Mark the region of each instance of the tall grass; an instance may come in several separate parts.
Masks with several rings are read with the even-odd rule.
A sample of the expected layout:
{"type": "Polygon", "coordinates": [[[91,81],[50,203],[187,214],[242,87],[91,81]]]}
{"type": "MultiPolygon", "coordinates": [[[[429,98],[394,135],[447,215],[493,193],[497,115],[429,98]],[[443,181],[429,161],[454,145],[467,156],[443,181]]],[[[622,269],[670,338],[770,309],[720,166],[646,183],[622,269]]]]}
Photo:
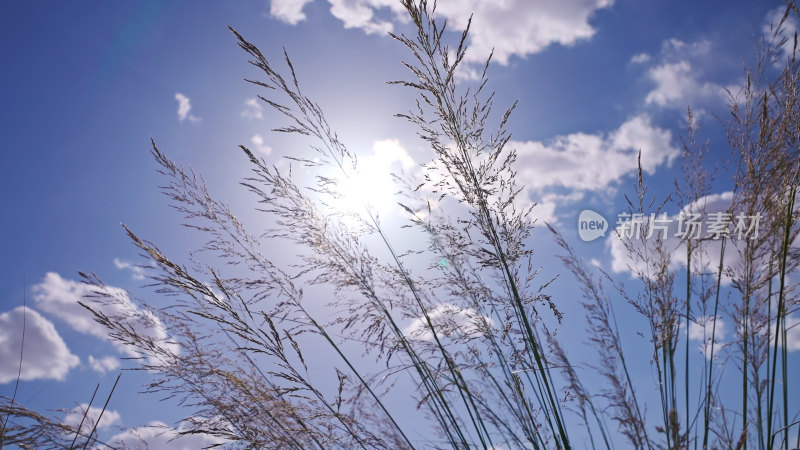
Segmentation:
{"type": "MultiPolygon", "coordinates": [[[[788,449],[798,410],[789,397],[788,317],[798,301],[789,279],[797,268],[795,202],[799,166],[798,62],[792,56],[774,80],[767,76],[788,43],[779,33],[794,5],[788,7],[771,40],[761,41],[755,67],[747,69],[744,89],[732,93],[728,130],[733,166],[731,217],[762,215],[760,236],[737,244],[723,236],[718,255],[710,253],[712,242],[687,233],[678,243],[650,234],[647,220],[637,238],[623,241],[640,286],[631,290],[608,273],[589,268],[556,228],[549,227],[564,253],[561,260],[582,290],[589,345],[597,356],[574,363],[553,330],[564,318],[547,289],[553,280],[540,280],[529,244],[536,208],[518,209],[514,150],[506,126],[515,105],[496,115],[486,75],[490,57],[476,83],[455,83],[466,51],[469,26],[451,48],[445,28],[426,1],[403,0],[413,32],[390,35],[410,51],[407,79],[390,83],[414,92],[416,109],[396,115],[414,127],[431,152],[423,181],[396,177],[404,187],[401,208],[424,248],[402,248],[368,203],[355,212],[337,210],[335,200],[348,194],[340,190],[359,168],[358,161],[304,89],[287,53],[276,63],[232,28],[233,37],[259,72],[259,79],[249,81],[260,92],[259,98],[288,122],[275,132],[294,134],[312,144],[308,155],[289,158],[314,177],[307,188],[291,170],[280,170],[241,145],[251,172],[241,185],[253,197],[270,228],[251,232],[223,201],[213,198],[201,176],[175,162],[153,142],[151,152],[165,181],[162,191],[206,244],[184,264],[126,227],[126,233],[147,262],[155,292],[172,298],[168,308],[154,309],[143,300],[140,321],[162,320],[170,333],[167,342],[133,328],[102,306],[128,300],[93,274],[83,274],[84,280],[98,289],[82,303],[115,340],[140,352],[141,368],[156,377],[145,390],[176,399],[192,412],[181,433],[214,435],[232,448],[454,448],[632,448],[640,449],[731,448],[788,449]],[[643,359],[633,357],[619,329],[616,308],[628,308],[642,318],[655,384],[650,386],[634,376],[643,359]],[[699,359],[690,342],[690,327],[711,325],[699,359]],[[741,393],[721,395],[725,372],[741,370],[741,393]],[[717,332],[717,321],[733,324],[735,337],[724,343],[717,332]],[[679,283],[677,252],[685,253],[685,291],[679,283]],[[657,406],[648,410],[646,391],[657,391],[657,406]],[[287,257],[276,243],[288,243],[298,254],[287,257]],[[732,251],[738,254],[736,266],[724,263],[732,251]],[[332,301],[323,305],[317,292],[327,292],[332,301]],[[409,410],[419,411],[421,418],[408,418],[409,410]]],[[[627,202],[629,214],[657,215],[675,202],[688,213],[704,213],[701,200],[711,193],[716,173],[706,171],[709,145],[696,143],[697,128],[690,109],[681,167],[684,176],[675,182],[675,192],[658,199],[649,193],[640,162],[637,182],[627,202]]],[[[39,433],[59,444],[79,436],[56,421],[4,402],[2,413],[30,418],[34,426],[10,426],[1,439],[21,433],[39,433]]],[[[93,430],[83,442],[101,447],[93,430]]]]}
{"type": "MultiPolygon", "coordinates": [[[[797,269],[796,237],[798,232],[795,202],[800,161],[798,146],[798,85],[797,36],[788,39],[783,32],[788,16],[798,11],[791,3],[780,21],[773,25],[770,36],[757,42],[756,64],[746,69],[743,89],[730,93],[730,117],[725,123],[731,148],[733,201],[726,211],[732,229],[737,217],[761,217],[759,234],[743,240],[725,234],[717,241],[718,255],[709,254],[711,240],[686,236],[673,248],[666,248],[663,239],[627,239],[624,244],[634,263],[631,269],[642,284],[642,293],[634,297],[603,271],[601,278],[592,277],[566,241],[556,231],[557,242],[565,249],[564,263],[583,287],[590,335],[607,335],[607,339],[590,338],[605,360],[617,357],[622,363],[604,371],[611,387],[609,405],[623,412],[612,416],[633,448],[729,448],[792,449],[789,437],[799,412],[788,396],[794,379],[788,358],[787,303],[798,304],[795,290],[786,283],[787,275],[797,269]],[[653,426],[659,437],[642,435],[629,430],[647,429],[648,419],[632,413],[637,402],[633,386],[625,386],[627,371],[621,339],[614,331],[613,301],[601,294],[607,282],[649,323],[652,350],[651,363],[655,371],[661,403],[659,424],[653,426]],[[710,336],[703,336],[702,371],[691,369],[697,358],[691,358],[690,327],[710,325],[710,336]],[[686,285],[683,300],[673,293],[674,274],[670,268],[677,252],[685,252],[686,285]],[[677,408],[676,357],[679,336],[683,336],[683,408],[677,408]],[[734,338],[722,341],[718,332],[718,321],[734,324],[734,338]],[[740,373],[739,402],[729,390],[731,371],[740,373]],[[725,254],[736,253],[732,266],[725,254]],[[696,398],[689,395],[699,385],[696,398]],[[626,374],[613,372],[619,366],[626,374]]],[[[689,109],[687,137],[683,140],[682,169],[685,178],[675,181],[675,196],[686,214],[697,213],[705,216],[702,200],[710,193],[716,173],[707,171],[704,159],[711,146],[696,143],[697,126],[689,109]]],[[[630,213],[658,213],[663,206],[647,195],[640,168],[634,199],[628,201],[630,213]]],[[[642,234],[652,225],[645,219],[642,234]]]]}
{"type": "MultiPolygon", "coordinates": [[[[231,276],[209,266],[185,268],[128,229],[128,234],[157,272],[153,279],[163,293],[181,295],[176,307],[158,312],[181,347],[176,353],[126,327],[87,302],[99,322],[107,326],[112,337],[139,349],[149,362],[144,367],[163,376],[150,390],[165,390],[203,406],[203,431],[255,447],[319,448],[510,447],[572,449],[564,416],[562,394],[551,372],[540,307],[561,317],[550,297],[533,287],[532,253],[525,242],[532,228],[531,208],[519,212],[512,201],[519,192],[511,166],[515,158],[505,126],[513,106],[495,119],[491,94],[485,93],[486,77],[466,91],[456,84],[456,73],[465,53],[468,28],[453,50],[444,42],[445,27],[434,20],[426,1],[404,3],[415,32],[410,35],[391,35],[410,50],[409,79],[393,83],[413,89],[419,96],[418,109],[399,116],[414,124],[435,155],[427,169],[428,187],[410,192],[404,206],[420,236],[427,236],[432,261],[448,261],[423,277],[413,271],[408,252],[399,251],[368,204],[361,213],[349,214],[329,209],[329,199],[344,195],[337,190],[358,166],[357,160],[331,128],[320,106],[304,94],[288,55],[283,71],[233,29],[238,43],[265,78],[250,82],[263,89],[262,101],[287,117],[290,125],[275,130],[310,137],[315,155],[294,160],[316,171],[316,186],[306,191],[291,178],[241,146],[254,171],[242,185],[253,194],[276,228],[265,235],[266,239],[287,239],[300,249],[296,264],[286,267],[262,252],[270,250],[241,224],[226,205],[212,198],[200,177],[178,166],[153,144],[153,154],[168,182],[164,189],[190,226],[211,236],[203,250],[244,269],[231,276]],[[428,442],[410,434],[380,392],[388,385],[411,381],[416,394],[412,404],[424,412],[434,433],[428,442]],[[302,284],[334,286],[340,315],[330,322],[315,316],[321,310],[303,297],[302,284]],[[373,374],[335,338],[338,334],[359,342],[387,368],[373,374]],[[320,341],[339,362],[321,374],[309,369],[305,348],[320,341]],[[427,192],[456,213],[449,217],[428,205],[420,193],[427,192]],[[388,258],[380,259],[364,242],[376,236],[388,258]],[[421,322],[421,334],[405,330],[410,319],[421,322]],[[488,132],[491,120],[498,120],[494,133],[488,132]],[[228,339],[213,339],[221,329],[228,339]]],[[[100,279],[87,275],[86,281],[102,287],[100,279]]]]}

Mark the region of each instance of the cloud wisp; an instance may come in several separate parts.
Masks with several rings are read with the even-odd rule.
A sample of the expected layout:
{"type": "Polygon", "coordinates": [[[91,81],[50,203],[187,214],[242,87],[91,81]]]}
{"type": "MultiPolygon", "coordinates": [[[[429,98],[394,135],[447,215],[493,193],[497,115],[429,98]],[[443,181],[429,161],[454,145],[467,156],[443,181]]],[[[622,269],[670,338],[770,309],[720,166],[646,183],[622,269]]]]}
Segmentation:
{"type": "Polygon", "coordinates": [[[177,114],[180,122],[182,122],[188,119],[191,123],[196,123],[202,120],[202,119],[198,117],[191,114],[190,112],[192,108],[190,101],[190,98],[180,93],[176,93],[174,97],[178,104],[177,114]]]}
{"type": "Polygon", "coordinates": [[[135,280],[143,280],[145,277],[145,272],[144,268],[133,264],[127,261],[116,258],[114,258],[113,263],[116,268],[122,270],[127,270],[131,272],[131,277],[135,280]]]}
{"type": "Polygon", "coordinates": [[[244,101],[245,109],[241,111],[240,116],[246,119],[263,119],[263,115],[262,113],[263,107],[259,103],[257,98],[251,98],[244,101]]]}

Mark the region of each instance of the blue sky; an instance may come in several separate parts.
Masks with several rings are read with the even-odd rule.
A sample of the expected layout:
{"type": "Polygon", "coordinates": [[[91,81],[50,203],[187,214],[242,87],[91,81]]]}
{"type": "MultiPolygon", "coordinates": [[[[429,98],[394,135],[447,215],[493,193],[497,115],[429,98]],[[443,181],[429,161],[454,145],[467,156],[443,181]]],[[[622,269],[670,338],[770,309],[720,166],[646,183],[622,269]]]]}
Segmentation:
{"type": "MultiPolygon", "coordinates": [[[[410,126],[392,115],[412,107],[411,91],[384,83],[407,76],[400,62],[410,55],[385,32],[409,30],[397,14],[399,5],[389,0],[266,0],[231,2],[5,2],[0,13],[0,123],[2,128],[1,181],[5,211],[0,227],[3,257],[0,281],[0,395],[11,395],[16,377],[18,344],[13,338],[21,326],[16,308],[27,298],[32,350],[26,352],[17,400],[34,409],[70,408],[89,399],[96,383],[107,393],[119,368],[131,367],[124,351],[101,338],[95,327],[66,305],[80,293],[77,271],[96,272],[109,285],[133,291],[161,306],[168,301],[143,288],[136,252],[119,225],[123,223],[172,254],[184,254],[201,243],[200,238],[182,231],[179,217],[158,190],[160,180],[148,150],[151,137],[171,157],[204,174],[212,191],[246,220],[257,221],[252,200],[237,186],[249,169],[237,146],[244,143],[277,164],[283,155],[309,155],[309,149],[298,140],[268,131],[284,122],[254,99],[259,91],[242,79],[258,77],[226,27],[232,26],[274,60],[286,47],[304,88],[323,108],[344,142],[377,169],[410,169],[430,157],[410,126]]],[[[725,88],[742,85],[742,64],[753,60],[753,44],[784,3],[776,1],[643,2],[632,0],[508,1],[440,0],[439,13],[457,30],[474,11],[473,34],[461,83],[470,83],[470,74],[493,46],[496,63],[488,70],[498,109],[520,100],[509,126],[520,155],[517,167],[521,183],[527,186],[521,202],[539,202],[534,215],[557,226],[582,255],[634,285],[612,245],[603,239],[590,243],[579,242],[575,225],[579,211],[590,207],[610,219],[624,209],[624,194],[633,192],[638,149],[651,187],[665,194],[678,174],[680,138],[686,127],[685,108],[691,104],[712,147],[709,165],[725,168],[730,150],[718,118],[727,118],[725,88]]],[[[100,433],[106,439],[155,420],[174,426],[185,413],[175,406],[137,393],[147,375],[125,372],[110,407],[114,414],[100,433]]],[[[583,322],[575,288],[566,275],[550,289],[575,324],[568,347],[580,348],[583,322]]],[[[547,276],[562,272],[550,234],[542,228],[530,239],[547,276]]],[[[636,334],[644,326],[632,320],[623,331],[643,368],[637,375],[646,381],[650,376],[646,346],[636,334]]],[[[721,194],[731,189],[730,176],[719,176],[712,193],[721,194]]],[[[401,221],[388,207],[384,212],[390,225],[401,221]]]]}

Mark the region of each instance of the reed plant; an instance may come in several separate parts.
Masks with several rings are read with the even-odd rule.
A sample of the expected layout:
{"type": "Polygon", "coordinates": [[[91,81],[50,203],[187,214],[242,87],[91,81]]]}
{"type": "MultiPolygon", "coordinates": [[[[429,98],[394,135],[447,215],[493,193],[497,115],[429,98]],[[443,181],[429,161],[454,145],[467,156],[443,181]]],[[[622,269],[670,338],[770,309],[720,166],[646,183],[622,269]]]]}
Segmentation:
{"type": "MultiPolygon", "coordinates": [[[[321,106],[306,93],[288,55],[274,62],[232,28],[234,38],[261,76],[251,82],[262,101],[287,121],[274,132],[293,134],[312,143],[307,156],[291,156],[293,170],[280,169],[241,145],[251,174],[240,184],[254,199],[269,228],[253,231],[210,192],[201,176],[172,160],[153,141],[151,152],[164,178],[163,192],[185,221],[206,243],[184,263],[125,226],[125,232],[143,256],[155,293],[170,297],[170,306],[160,309],[141,299],[138,321],[164,323],[169,338],[141,332],[103,305],[128,301],[128,294],[107,288],[96,274],[81,274],[97,293],[81,301],[113,339],[140,353],[140,367],[154,377],[145,390],[177,400],[192,411],[180,433],[210,435],[229,448],[390,448],[670,449],[755,448],[772,450],[799,447],[798,408],[791,400],[787,318],[798,308],[797,292],[789,277],[798,267],[796,199],[800,166],[799,62],[783,50],[798,44],[781,33],[790,14],[800,14],[791,3],[769,39],[759,41],[756,65],[746,70],[746,86],[730,95],[730,117],[726,123],[733,164],[732,201],[726,215],[762,216],[758,238],[736,242],[723,235],[716,255],[709,241],[687,233],[677,242],[650,235],[647,220],[636,239],[622,240],[639,287],[626,287],[609,273],[588,266],[559,231],[548,225],[563,253],[561,260],[581,288],[589,345],[599,359],[574,363],[555,332],[564,318],[548,289],[553,279],[542,280],[529,244],[536,217],[534,205],[518,208],[525,188],[516,183],[516,153],[506,127],[515,104],[497,114],[487,84],[488,58],[476,83],[456,83],[467,48],[469,25],[451,47],[445,24],[434,19],[435,6],[424,0],[402,0],[413,32],[390,35],[410,51],[407,79],[390,82],[414,94],[416,108],[396,115],[411,124],[431,151],[421,181],[397,176],[404,197],[398,204],[421,247],[402,248],[370,203],[349,212],[336,206],[350,177],[360,169],[358,159],[330,125],[321,106]],[[641,316],[655,387],[631,375],[643,359],[632,358],[615,314],[622,306],[641,316]],[[690,343],[690,328],[711,326],[699,359],[690,343]],[[721,395],[720,388],[737,371],[742,395],[721,395]],[[722,342],[717,321],[734,324],[734,338],[722,342]],[[648,411],[646,391],[658,391],[656,412],[648,411]],[[299,180],[296,167],[313,176],[310,187],[299,180]],[[293,258],[283,254],[286,244],[297,250],[293,258]],[[784,65],[778,76],[769,77],[777,62],[784,65]],[[728,252],[736,252],[736,264],[726,264],[728,252]]],[[[639,163],[638,179],[627,201],[629,214],[657,215],[675,203],[687,213],[700,213],[718,174],[706,170],[709,145],[696,143],[698,129],[690,109],[681,166],[683,174],[671,195],[653,197],[639,163]]],[[[4,427],[0,440],[37,432],[42,443],[73,438],[55,421],[5,401],[5,417],[27,417],[35,425],[4,427]]],[[[84,442],[104,447],[91,433],[84,442]]]]}
{"type": "MultiPolygon", "coordinates": [[[[605,392],[613,419],[633,448],[728,448],[788,449],[800,446],[799,411],[788,395],[794,378],[789,364],[787,316],[797,302],[796,285],[789,285],[787,274],[797,272],[797,209],[795,202],[800,164],[797,136],[798,87],[797,35],[785,36],[786,19],[799,11],[790,3],[780,21],[772,25],[770,34],[756,42],[756,62],[745,69],[743,88],[729,91],[730,117],[724,121],[732,154],[731,205],[722,212],[731,230],[739,217],[760,217],[758,233],[742,239],[724,232],[716,242],[688,232],[668,246],[658,233],[654,239],[643,238],[654,224],[644,219],[639,240],[619,236],[632,262],[630,268],[643,287],[635,296],[605,271],[594,277],[562,236],[554,230],[559,245],[566,250],[563,260],[583,288],[591,341],[600,352],[604,363],[601,369],[611,388],[605,392]],[[602,292],[607,284],[645,319],[650,331],[651,360],[661,401],[656,433],[645,434],[651,419],[639,414],[636,391],[629,380],[624,347],[615,326],[614,301],[602,292]],[[685,253],[685,293],[682,298],[674,291],[676,256],[685,253]],[[703,330],[702,349],[705,357],[698,361],[690,344],[690,330],[694,326],[703,330]],[[733,338],[722,340],[718,322],[734,324],[733,338]],[[730,389],[732,372],[739,375],[739,402],[730,389]],[[677,351],[683,350],[683,380],[677,379],[677,351]],[[682,391],[682,405],[678,404],[678,391],[682,391]]],[[[709,143],[697,143],[697,126],[690,108],[687,115],[688,130],[683,142],[682,165],[683,178],[675,180],[675,191],[658,202],[654,196],[647,196],[641,166],[633,200],[628,200],[629,214],[658,215],[671,194],[683,213],[707,216],[704,199],[710,195],[718,171],[708,168],[709,143]]]]}

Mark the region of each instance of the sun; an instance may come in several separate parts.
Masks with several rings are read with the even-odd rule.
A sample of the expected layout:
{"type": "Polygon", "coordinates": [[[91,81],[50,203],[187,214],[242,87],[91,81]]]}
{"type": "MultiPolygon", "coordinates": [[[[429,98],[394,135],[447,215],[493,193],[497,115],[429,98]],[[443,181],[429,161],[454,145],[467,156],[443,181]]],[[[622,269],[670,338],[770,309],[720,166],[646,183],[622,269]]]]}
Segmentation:
{"type": "Polygon", "coordinates": [[[344,212],[359,214],[367,210],[382,215],[390,211],[394,204],[393,197],[398,188],[392,177],[393,172],[400,168],[407,170],[414,165],[414,161],[396,139],[378,141],[374,143],[371,154],[358,158],[356,170],[347,170],[346,174],[340,178],[339,187],[341,197],[334,202],[334,206],[344,212]]]}

